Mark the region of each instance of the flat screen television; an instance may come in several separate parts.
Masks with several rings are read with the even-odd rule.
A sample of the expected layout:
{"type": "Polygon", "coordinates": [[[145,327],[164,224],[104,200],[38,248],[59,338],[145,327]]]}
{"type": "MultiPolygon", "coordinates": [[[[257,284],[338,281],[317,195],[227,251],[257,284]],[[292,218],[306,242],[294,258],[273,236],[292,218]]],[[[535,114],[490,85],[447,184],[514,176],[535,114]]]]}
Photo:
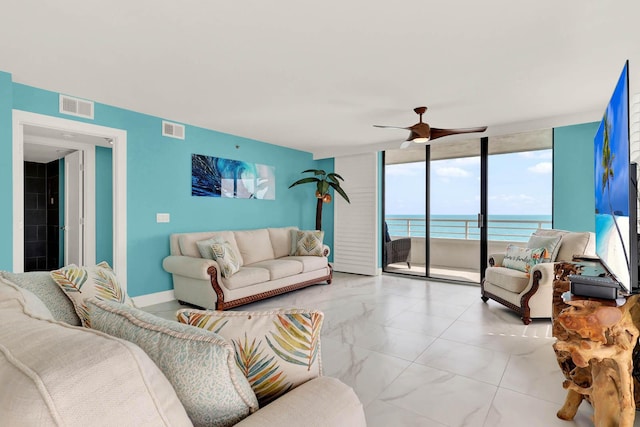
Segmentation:
{"type": "Polygon", "coordinates": [[[596,253],[611,275],[620,282],[627,292],[633,292],[638,286],[637,224],[636,169],[630,162],[628,60],[624,66],[594,139],[595,167],[595,207],[596,253]]]}

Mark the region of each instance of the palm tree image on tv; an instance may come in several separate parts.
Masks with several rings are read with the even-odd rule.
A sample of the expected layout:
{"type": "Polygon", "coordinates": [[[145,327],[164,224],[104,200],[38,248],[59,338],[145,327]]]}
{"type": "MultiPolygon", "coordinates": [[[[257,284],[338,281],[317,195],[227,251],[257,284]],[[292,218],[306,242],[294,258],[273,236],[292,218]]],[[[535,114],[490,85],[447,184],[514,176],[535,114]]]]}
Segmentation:
{"type": "MultiPolygon", "coordinates": [[[[613,165],[615,158],[615,153],[611,153],[610,140],[610,125],[607,112],[605,115],[603,121],[603,142],[601,160],[601,165],[603,170],[601,180],[602,192],[606,193],[609,211],[619,238],[621,242],[625,242],[616,217],[616,212],[623,212],[614,210],[611,200],[611,191],[610,184],[613,180],[615,176],[613,165]]],[[[622,248],[627,268],[629,268],[629,259],[625,245],[622,243],[622,248]]]]}

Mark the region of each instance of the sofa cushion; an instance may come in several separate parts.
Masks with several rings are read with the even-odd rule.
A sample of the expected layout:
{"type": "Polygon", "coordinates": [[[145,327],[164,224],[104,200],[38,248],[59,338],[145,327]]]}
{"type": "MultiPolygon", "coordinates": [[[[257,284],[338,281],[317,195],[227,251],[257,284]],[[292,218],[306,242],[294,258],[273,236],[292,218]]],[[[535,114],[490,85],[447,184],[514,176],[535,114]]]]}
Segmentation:
{"type": "Polygon", "coordinates": [[[26,313],[34,317],[45,319],[54,320],[54,318],[50,311],[42,301],[37,296],[27,289],[20,287],[1,277],[0,278],[0,301],[11,299],[15,299],[21,302],[26,313]]]}
{"type": "Polygon", "coordinates": [[[266,228],[262,229],[239,231],[235,231],[234,233],[239,250],[243,260],[243,265],[247,265],[269,259],[274,259],[275,257],[268,230],[266,228]]]}
{"type": "Polygon", "coordinates": [[[223,278],[223,283],[227,289],[236,289],[268,281],[270,280],[270,275],[269,270],[262,268],[243,266],[239,271],[229,278],[223,278]]]}
{"type": "Polygon", "coordinates": [[[485,272],[485,280],[510,292],[519,293],[523,291],[527,286],[530,279],[527,273],[517,270],[504,267],[488,267],[485,272]]]}
{"type": "MultiPolygon", "coordinates": [[[[335,378],[324,376],[309,381],[293,390],[240,422],[236,427],[262,427],[277,424],[281,426],[295,426],[301,424],[299,420],[308,420],[307,425],[366,427],[367,423],[362,405],[352,388],[335,378]]],[[[390,414],[391,419],[386,424],[382,421],[382,425],[411,425],[411,422],[403,423],[390,414]]],[[[427,422],[426,426],[432,424],[427,422]]]]}
{"type": "Polygon", "coordinates": [[[46,425],[89,426],[191,426],[190,421],[173,388],[159,369],[140,348],[133,344],[92,330],[69,325],[63,322],[39,319],[30,315],[18,299],[0,300],[0,376],[2,383],[0,390],[0,424],[10,426],[42,426],[46,425]]]}
{"type": "Polygon", "coordinates": [[[291,234],[293,230],[297,231],[298,227],[282,227],[280,228],[268,228],[269,235],[272,246],[274,252],[275,258],[280,258],[291,254],[291,234]]]}
{"type": "Polygon", "coordinates": [[[320,336],[324,314],[316,310],[281,310],[258,312],[228,312],[187,309],[181,309],[176,313],[178,321],[216,332],[231,342],[235,350],[237,365],[248,379],[257,397],[261,407],[301,384],[321,375],[320,336]]]}
{"type": "Polygon", "coordinates": [[[267,260],[248,265],[246,267],[254,267],[263,268],[269,271],[270,279],[271,280],[292,276],[303,272],[303,265],[300,261],[288,259],[278,259],[274,260],[267,260]]]}
{"type": "Polygon", "coordinates": [[[323,256],[323,243],[324,231],[318,230],[300,230],[296,232],[296,249],[293,255],[298,256],[323,256]]]}
{"type": "Polygon", "coordinates": [[[556,261],[572,261],[575,254],[576,255],[595,255],[595,234],[588,232],[573,232],[563,235],[560,245],[560,247],[556,261]]]}
{"type": "Polygon", "coordinates": [[[93,297],[103,300],[109,300],[126,304],[130,306],[136,306],[119,284],[115,274],[107,262],[102,262],[94,266],[90,266],[80,267],[73,264],[66,266],[59,270],[55,270],[50,273],[52,278],[71,300],[83,326],[90,327],[90,318],[87,311],[86,300],[93,297]]]}
{"type": "Polygon", "coordinates": [[[526,247],[530,249],[539,248],[544,248],[546,252],[543,257],[543,262],[554,262],[560,247],[561,235],[551,236],[544,236],[533,234],[532,235],[527,243],[526,247]]]}
{"type": "Polygon", "coordinates": [[[257,401],[247,381],[234,363],[234,349],[219,336],[214,333],[157,317],[138,309],[114,302],[91,299],[88,303],[92,327],[114,336],[125,339],[140,346],[162,371],[172,385],[195,426],[229,426],[235,424],[257,408],[257,401]]]}
{"type": "Polygon", "coordinates": [[[303,268],[302,272],[306,272],[313,271],[325,268],[328,266],[328,260],[326,257],[306,256],[292,256],[285,259],[297,260],[303,264],[303,268]]]}
{"type": "Polygon", "coordinates": [[[501,266],[529,273],[533,266],[542,262],[546,252],[546,248],[533,248],[535,249],[524,248],[510,244],[508,247],[501,266]]]}
{"type": "Polygon", "coordinates": [[[48,271],[17,273],[12,273],[5,271],[1,271],[0,274],[4,279],[22,288],[29,290],[39,298],[47,307],[55,319],[76,326],[81,324],[80,320],[75,311],[74,305],[71,301],[53,279],[48,271]]]}
{"type": "Polygon", "coordinates": [[[217,262],[221,269],[221,275],[226,278],[230,277],[238,271],[240,267],[239,258],[232,246],[228,241],[223,242],[216,242],[211,244],[210,249],[214,260],[217,262]]]}

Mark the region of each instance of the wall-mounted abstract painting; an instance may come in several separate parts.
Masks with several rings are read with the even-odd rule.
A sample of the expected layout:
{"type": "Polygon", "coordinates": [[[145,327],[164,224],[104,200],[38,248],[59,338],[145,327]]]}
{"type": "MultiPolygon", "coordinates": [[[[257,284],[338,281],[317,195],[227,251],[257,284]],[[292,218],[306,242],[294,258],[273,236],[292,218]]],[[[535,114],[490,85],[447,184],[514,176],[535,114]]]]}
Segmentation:
{"type": "Polygon", "coordinates": [[[208,156],[204,155],[192,154],[192,195],[197,196],[275,200],[275,167],[241,161],[208,156]]]}

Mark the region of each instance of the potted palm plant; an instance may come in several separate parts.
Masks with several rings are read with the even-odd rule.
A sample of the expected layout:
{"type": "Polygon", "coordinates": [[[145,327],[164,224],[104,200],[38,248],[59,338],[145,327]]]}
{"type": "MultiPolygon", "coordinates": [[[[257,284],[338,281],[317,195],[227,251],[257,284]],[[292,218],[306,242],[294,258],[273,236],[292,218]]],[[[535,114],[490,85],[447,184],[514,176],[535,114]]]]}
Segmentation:
{"type": "Polygon", "coordinates": [[[316,230],[321,230],[322,212],[323,203],[330,203],[332,199],[331,195],[329,193],[329,189],[332,188],[339,194],[349,203],[350,203],[349,197],[341,187],[340,182],[345,180],[338,174],[333,172],[329,173],[323,170],[317,169],[311,169],[301,172],[304,173],[313,173],[314,176],[303,178],[290,185],[289,188],[302,184],[311,183],[316,183],[316,190],[315,195],[317,199],[316,212],[316,230]]]}

